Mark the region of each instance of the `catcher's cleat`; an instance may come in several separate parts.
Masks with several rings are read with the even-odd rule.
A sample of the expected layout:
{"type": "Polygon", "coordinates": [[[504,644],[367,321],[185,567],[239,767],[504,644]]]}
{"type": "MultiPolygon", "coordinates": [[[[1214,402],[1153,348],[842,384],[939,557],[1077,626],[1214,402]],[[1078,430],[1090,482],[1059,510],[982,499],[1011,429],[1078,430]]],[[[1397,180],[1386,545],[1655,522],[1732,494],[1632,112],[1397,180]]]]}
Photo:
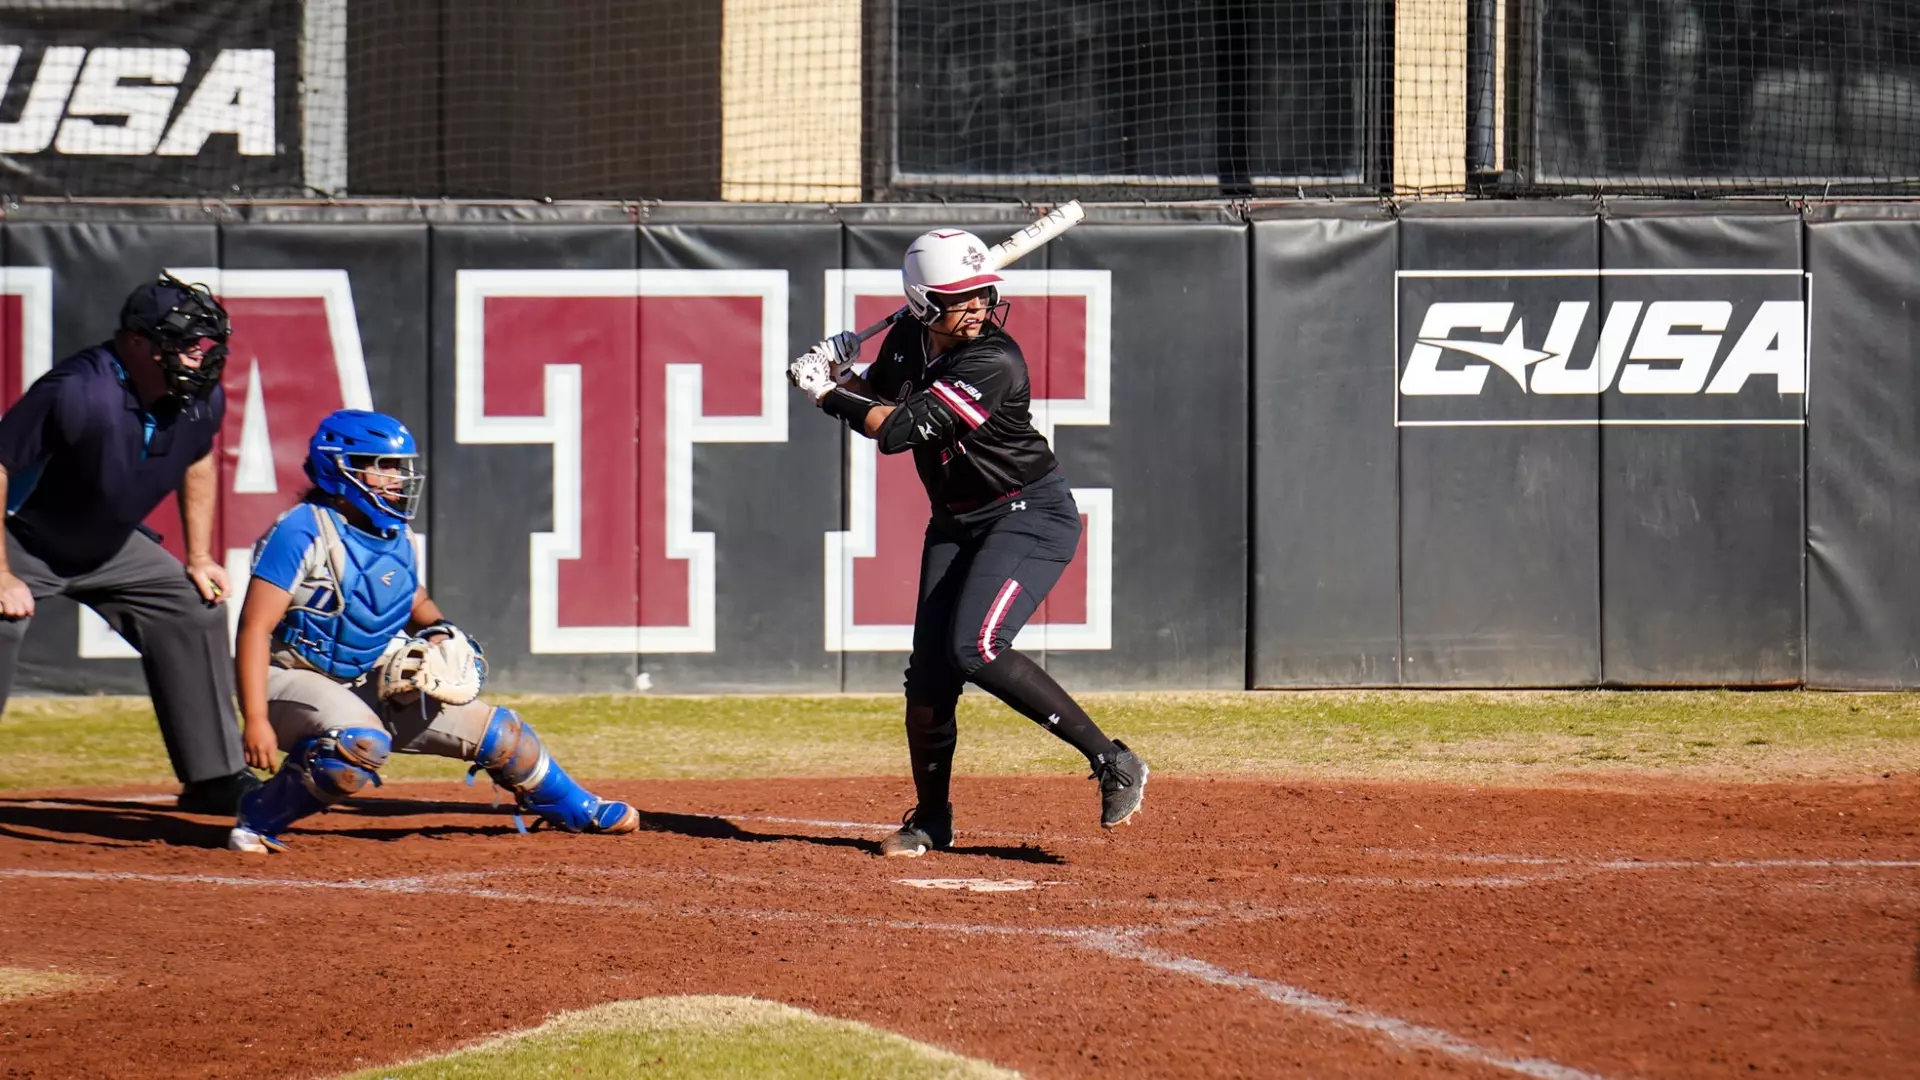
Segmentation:
{"type": "Polygon", "coordinates": [[[600,799],[589,814],[589,824],[581,831],[594,833],[617,834],[636,831],[639,824],[639,812],[624,802],[600,799]]]}
{"type": "Polygon", "coordinates": [[[1093,762],[1093,770],[1089,777],[1099,782],[1102,808],[1101,825],[1110,829],[1126,823],[1141,807],[1150,770],[1146,763],[1117,739],[1113,744],[1121,752],[1116,755],[1096,755],[1093,762]]]}
{"type": "Polygon", "coordinates": [[[949,850],[953,845],[952,810],[950,802],[940,811],[926,812],[917,806],[903,816],[902,827],[882,840],[879,850],[882,857],[918,857],[934,850],[949,850]]]}
{"type": "Polygon", "coordinates": [[[230,851],[254,854],[286,853],[289,849],[287,843],[277,837],[261,833],[243,824],[236,824],[230,833],[227,846],[230,851]]]}

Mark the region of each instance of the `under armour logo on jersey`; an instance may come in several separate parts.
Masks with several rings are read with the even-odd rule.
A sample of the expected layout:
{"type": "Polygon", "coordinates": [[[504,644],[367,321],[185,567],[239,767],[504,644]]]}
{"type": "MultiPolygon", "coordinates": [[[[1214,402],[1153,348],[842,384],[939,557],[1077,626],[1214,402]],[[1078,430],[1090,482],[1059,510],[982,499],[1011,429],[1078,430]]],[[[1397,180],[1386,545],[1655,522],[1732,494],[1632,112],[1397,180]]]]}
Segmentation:
{"type": "Polygon", "coordinates": [[[396,572],[390,570],[380,578],[383,586],[391,586],[396,572]]]}
{"type": "Polygon", "coordinates": [[[1026,509],[1027,505],[1026,501],[1022,500],[1010,503],[1010,509],[1013,511],[1022,511],[1026,509]]]}

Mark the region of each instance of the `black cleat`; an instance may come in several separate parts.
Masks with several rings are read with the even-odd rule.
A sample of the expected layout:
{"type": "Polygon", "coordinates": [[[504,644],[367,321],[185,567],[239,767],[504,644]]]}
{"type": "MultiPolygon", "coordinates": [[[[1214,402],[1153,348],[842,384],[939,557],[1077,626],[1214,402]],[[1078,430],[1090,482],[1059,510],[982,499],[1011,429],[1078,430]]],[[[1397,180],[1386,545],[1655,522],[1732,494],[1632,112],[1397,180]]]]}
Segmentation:
{"type": "Polygon", "coordinates": [[[1126,823],[1141,807],[1150,770],[1146,763],[1117,739],[1113,744],[1121,752],[1115,756],[1096,755],[1090,779],[1099,781],[1102,807],[1101,825],[1110,829],[1126,823]]]}
{"type": "Polygon", "coordinates": [[[952,810],[950,802],[943,810],[931,813],[923,812],[918,806],[904,815],[901,828],[888,836],[881,842],[879,850],[882,857],[918,857],[932,850],[949,850],[952,845],[952,810]]]}
{"type": "Polygon", "coordinates": [[[177,798],[177,807],[181,812],[233,817],[238,814],[241,799],[247,794],[262,787],[262,781],[250,770],[244,769],[233,775],[186,783],[177,798]]]}

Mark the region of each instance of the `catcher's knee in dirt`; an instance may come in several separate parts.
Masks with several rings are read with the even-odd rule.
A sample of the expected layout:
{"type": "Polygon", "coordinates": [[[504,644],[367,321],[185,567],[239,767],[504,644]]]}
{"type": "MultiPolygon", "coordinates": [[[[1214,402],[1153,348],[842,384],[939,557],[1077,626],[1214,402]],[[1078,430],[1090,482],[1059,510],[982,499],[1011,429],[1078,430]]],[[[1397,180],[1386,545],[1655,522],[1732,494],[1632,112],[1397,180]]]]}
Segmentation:
{"type": "Polygon", "coordinates": [[[302,740],[291,747],[277,774],[265,784],[243,798],[237,824],[271,839],[295,821],[334,806],[366,787],[368,783],[379,784],[378,772],[391,756],[391,737],[383,730],[372,728],[346,728],[302,740]]]}
{"type": "Polygon", "coordinates": [[[312,742],[306,765],[308,782],[318,795],[330,803],[341,801],[363,789],[370,782],[379,784],[378,771],[387,763],[392,751],[391,738],[385,730],[371,728],[338,729],[312,742]]]}
{"type": "Polygon", "coordinates": [[[533,727],[510,708],[495,708],[475,756],[475,767],[485,769],[498,785],[514,793],[521,809],[537,814],[545,822],[570,832],[628,832],[638,827],[638,813],[623,803],[597,798],[572,779],[544,747],[533,727]]]}

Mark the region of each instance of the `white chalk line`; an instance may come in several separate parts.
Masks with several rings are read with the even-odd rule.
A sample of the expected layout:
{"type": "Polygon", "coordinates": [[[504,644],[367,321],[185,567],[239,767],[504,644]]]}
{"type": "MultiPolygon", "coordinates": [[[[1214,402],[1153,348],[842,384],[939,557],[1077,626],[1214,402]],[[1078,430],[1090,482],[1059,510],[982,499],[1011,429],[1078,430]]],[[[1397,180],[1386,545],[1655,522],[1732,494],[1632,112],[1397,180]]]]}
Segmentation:
{"type": "MultiPolygon", "coordinates": [[[[447,883],[439,876],[328,881],[212,875],[0,868],[0,879],[56,880],[190,884],[224,887],[449,895],[464,898],[635,910],[686,917],[726,916],[757,920],[972,935],[1037,938],[1067,942],[1084,949],[1221,987],[1250,991],[1280,1006],[1340,1026],[1359,1029],[1407,1050],[1436,1052],[1464,1061],[1544,1080],[1606,1080],[1600,1075],[1539,1058],[1515,1058],[1448,1032],[1368,1010],[1291,985],[1225,969],[1202,960],[1169,953],[1141,943],[1139,938],[1167,927],[1101,928],[1010,927],[971,923],[946,923],[757,909],[687,906],[670,913],[645,900],[532,893],[447,883]]],[[[1205,919],[1191,921],[1192,925],[1206,925],[1205,919]]]]}
{"type": "MultiPolygon", "coordinates": [[[[1427,852],[1402,849],[1362,848],[1362,854],[1395,859],[1426,859],[1467,863],[1533,865],[1602,870],[1882,869],[1920,869],[1920,860],[1808,858],[1705,859],[1653,859],[1633,858],[1591,859],[1467,852],[1427,852]]],[[[900,827],[896,824],[764,815],[708,815],[728,821],[806,826],[845,832],[885,835],[900,827]]],[[[1036,842],[1070,841],[1111,842],[1108,836],[1050,835],[1013,831],[967,828],[963,836],[1036,842]]],[[[1516,885],[1529,883],[1527,878],[1506,877],[1483,879],[1454,879],[1448,883],[1516,885]]],[[[1530,880],[1554,880],[1546,876],[1530,880]]]]}
{"type": "Polygon", "coordinates": [[[1370,1011],[1287,984],[1230,971],[1199,959],[1178,956],[1147,946],[1130,937],[1094,935],[1081,943],[1087,947],[1220,986],[1249,990],[1279,1004],[1341,1026],[1363,1030],[1410,1049],[1429,1050],[1470,1062],[1545,1080],[1601,1080],[1599,1075],[1544,1059],[1510,1057],[1444,1031],[1370,1011]]]}
{"type": "Polygon", "coordinates": [[[1736,870],[1761,869],[1920,869],[1920,860],[1837,858],[1659,859],[1627,857],[1617,858],[1584,858],[1465,852],[1431,852],[1401,849],[1365,848],[1363,854],[1394,859],[1443,861],[1473,864],[1511,865],[1532,865],[1607,870],[1736,870]]]}
{"type": "MultiPolygon", "coordinates": [[[[1920,869],[1920,860],[1811,858],[1807,859],[1764,858],[1727,860],[1614,858],[1601,859],[1472,852],[1437,852],[1384,848],[1361,848],[1362,854],[1392,859],[1418,859],[1503,865],[1533,865],[1613,871],[1663,870],[1842,869],[1920,869]]],[[[726,821],[805,826],[835,831],[885,836],[899,827],[898,823],[866,822],[771,815],[722,814],[700,811],[674,811],[726,821]]],[[[967,828],[964,836],[1030,842],[1069,842],[1112,843],[1109,835],[1045,834],[1016,831],[967,828]]],[[[1567,875],[1545,875],[1533,878],[1507,877],[1432,879],[1434,884],[1477,885],[1503,887],[1561,879],[1567,875]]],[[[1330,880],[1345,880],[1357,883],[1409,881],[1405,879],[1305,875],[1294,880],[1320,883],[1330,880]]],[[[105,801],[156,804],[173,802],[174,795],[133,795],[115,797],[105,801]]],[[[35,808],[61,808],[64,804],[55,799],[14,804],[35,808]]],[[[1206,846],[1236,847],[1240,845],[1223,842],[1206,846]]]]}
{"type": "Polygon", "coordinates": [[[1442,878],[1400,877],[1349,875],[1291,875],[1290,880],[1296,884],[1407,888],[1511,888],[1537,885],[1571,876],[1566,874],[1547,874],[1530,876],[1477,876],[1442,878]]]}

